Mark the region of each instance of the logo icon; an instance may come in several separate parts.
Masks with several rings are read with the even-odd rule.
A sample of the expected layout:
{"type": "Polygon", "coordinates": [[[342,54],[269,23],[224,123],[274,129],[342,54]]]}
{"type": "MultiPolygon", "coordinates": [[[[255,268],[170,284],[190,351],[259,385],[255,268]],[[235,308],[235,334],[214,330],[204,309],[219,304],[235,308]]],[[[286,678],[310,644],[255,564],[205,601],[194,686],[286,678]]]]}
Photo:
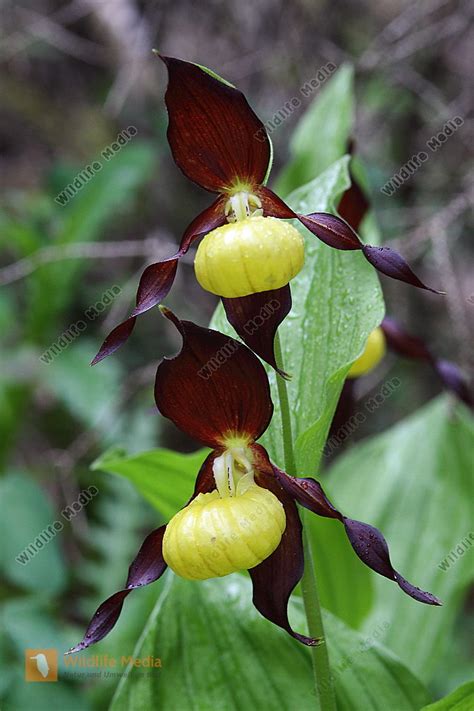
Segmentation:
{"type": "Polygon", "coordinates": [[[25,649],[25,680],[29,682],[55,682],[58,678],[58,657],[56,649],[25,649]]]}

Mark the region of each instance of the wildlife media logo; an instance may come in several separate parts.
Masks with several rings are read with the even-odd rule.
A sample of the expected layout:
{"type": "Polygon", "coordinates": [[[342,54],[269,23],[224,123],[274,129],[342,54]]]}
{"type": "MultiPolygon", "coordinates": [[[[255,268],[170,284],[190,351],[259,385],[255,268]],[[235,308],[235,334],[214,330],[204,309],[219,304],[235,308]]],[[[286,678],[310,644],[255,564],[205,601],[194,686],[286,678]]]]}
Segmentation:
{"type": "Polygon", "coordinates": [[[28,682],[56,682],[58,679],[58,655],[56,649],[25,649],[25,680],[28,682]]]}
{"type": "MultiPolygon", "coordinates": [[[[66,668],[60,672],[64,678],[81,678],[87,676],[100,678],[121,677],[126,677],[133,668],[139,673],[151,676],[162,668],[161,658],[150,655],[146,657],[136,657],[129,655],[122,655],[118,657],[112,657],[106,655],[96,655],[65,657],[64,662],[66,668]]],[[[25,681],[30,682],[58,682],[58,649],[44,649],[27,648],[25,652],[25,681]]]]}

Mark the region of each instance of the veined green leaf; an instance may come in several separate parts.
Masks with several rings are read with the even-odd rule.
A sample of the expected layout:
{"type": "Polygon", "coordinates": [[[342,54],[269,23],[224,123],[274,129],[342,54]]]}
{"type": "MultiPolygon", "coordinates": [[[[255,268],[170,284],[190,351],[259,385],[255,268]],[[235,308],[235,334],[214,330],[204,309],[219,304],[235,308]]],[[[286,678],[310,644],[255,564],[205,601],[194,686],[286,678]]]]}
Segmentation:
{"type": "Polygon", "coordinates": [[[138,490],[156,509],[160,511],[165,519],[169,519],[187,502],[193,491],[196,477],[208,451],[203,449],[191,454],[184,454],[165,449],[157,449],[129,457],[115,449],[107,452],[93,463],[92,469],[104,471],[120,475],[132,482],[138,490]]]}
{"type": "Polygon", "coordinates": [[[463,685],[444,698],[433,704],[424,707],[421,711],[471,711],[474,707],[474,680],[463,685]]]}
{"type": "Polygon", "coordinates": [[[353,67],[346,63],[337,72],[320,90],[296,127],[290,142],[290,160],[277,179],[275,190],[282,195],[286,195],[296,188],[312,180],[345,154],[352,129],[354,117],[353,67]]]}
{"type": "MultiPolygon", "coordinates": [[[[129,674],[119,684],[111,706],[111,711],[120,711],[132,708],[136,711],[147,711],[152,708],[234,711],[251,708],[276,708],[289,711],[296,709],[307,710],[316,708],[309,650],[261,617],[252,605],[250,580],[238,575],[196,583],[183,580],[169,573],[167,584],[134,651],[134,658],[158,657],[163,665],[144,675],[143,670],[130,666],[129,674]]],[[[379,645],[374,635],[363,638],[328,613],[325,619],[339,711],[386,711],[391,708],[400,711],[417,711],[428,699],[425,689],[406,667],[390,652],[379,645]]],[[[298,630],[305,625],[301,600],[292,600],[291,613],[298,630]]]]}
{"type": "MultiPolygon", "coordinates": [[[[430,679],[451,630],[456,612],[473,572],[472,555],[474,545],[471,512],[473,462],[472,447],[474,428],[472,418],[460,404],[457,408],[449,397],[441,396],[390,430],[359,445],[340,458],[328,472],[325,487],[336,500],[342,510],[381,529],[389,542],[394,566],[411,581],[432,592],[442,600],[443,607],[437,608],[421,605],[401,594],[398,588],[383,578],[374,575],[377,601],[363,627],[368,630],[377,616],[393,620],[383,636],[383,642],[397,653],[425,682],[430,679]]],[[[354,579],[338,567],[334,572],[329,567],[324,573],[332,579],[332,585],[352,588],[354,579]]]]}

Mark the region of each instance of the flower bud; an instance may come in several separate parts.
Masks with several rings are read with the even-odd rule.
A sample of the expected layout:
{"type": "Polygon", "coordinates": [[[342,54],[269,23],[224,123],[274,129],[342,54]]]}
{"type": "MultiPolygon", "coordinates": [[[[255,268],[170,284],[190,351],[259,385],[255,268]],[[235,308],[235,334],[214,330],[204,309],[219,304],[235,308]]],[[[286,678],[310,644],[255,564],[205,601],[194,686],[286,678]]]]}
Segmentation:
{"type": "Polygon", "coordinates": [[[353,363],[348,373],[348,378],[355,378],[366,374],[375,368],[384,356],[386,351],[386,343],[384,334],[381,328],[378,327],[370,333],[366,343],[365,349],[361,356],[353,363]]]}
{"type": "Polygon", "coordinates": [[[268,490],[253,484],[240,495],[221,498],[217,490],[204,494],[199,494],[190,504],[175,515],[168,524],[163,541],[163,554],[165,562],[179,576],[189,579],[203,579],[224,576],[237,571],[253,568],[267,558],[278,546],[286,526],[286,518],[283,506],[275,495],[268,490]]]}
{"type": "Polygon", "coordinates": [[[304,240],[300,233],[289,223],[272,217],[254,216],[216,228],[206,235],[199,245],[195,260],[195,270],[197,279],[203,288],[222,297],[234,298],[279,288],[285,285],[302,269],[304,262],[304,240]]]}

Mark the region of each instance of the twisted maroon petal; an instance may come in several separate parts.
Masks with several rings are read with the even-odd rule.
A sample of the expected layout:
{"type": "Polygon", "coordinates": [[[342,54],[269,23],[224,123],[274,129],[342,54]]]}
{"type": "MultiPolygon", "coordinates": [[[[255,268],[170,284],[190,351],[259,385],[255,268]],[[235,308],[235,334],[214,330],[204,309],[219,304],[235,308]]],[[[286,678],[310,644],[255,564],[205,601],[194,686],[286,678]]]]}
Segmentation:
{"type": "Polygon", "coordinates": [[[283,377],[289,377],[285,372],[278,368],[275,357],[274,348],[274,342],[276,331],[291,309],[291,293],[289,284],[278,289],[262,292],[239,298],[222,298],[223,305],[229,322],[248,347],[270,365],[283,377]]]}
{"type": "Polygon", "coordinates": [[[195,64],[170,57],[160,56],[168,69],[169,81],[165,99],[169,115],[168,139],[175,162],[187,177],[202,187],[212,192],[224,192],[239,183],[258,186],[265,179],[271,155],[270,143],[263,124],[250,107],[244,95],[237,89],[195,64]]]}
{"type": "Polygon", "coordinates": [[[385,336],[386,342],[388,347],[395,352],[407,358],[425,360],[429,362],[432,360],[432,356],[426,345],[421,338],[411,335],[404,331],[400,324],[394,319],[386,316],[381,323],[381,327],[385,336]]]}
{"type": "Polygon", "coordinates": [[[399,355],[412,359],[425,361],[430,364],[441,380],[446,389],[452,392],[470,408],[474,408],[474,398],[462,373],[458,366],[449,361],[435,357],[421,338],[407,333],[395,319],[386,316],[382,322],[381,327],[384,333],[388,347],[399,355]]]}
{"type": "Polygon", "coordinates": [[[273,191],[266,187],[260,186],[255,191],[261,201],[264,215],[284,219],[298,219],[298,215],[277,195],[273,191]]]}
{"type": "Polygon", "coordinates": [[[311,478],[299,478],[291,477],[270,462],[264,448],[257,445],[253,448],[255,456],[255,467],[268,473],[271,466],[275,479],[285,491],[301,505],[320,516],[337,519],[343,524],[349,540],[358,557],[370,568],[381,575],[396,582],[402,590],[413,598],[426,604],[441,605],[440,601],[432,594],[421,590],[410,583],[394,569],[390,560],[388,547],[385,539],[378,529],[359,521],[349,519],[336,509],[326,496],[319,482],[311,478]]]}
{"type": "Polygon", "coordinates": [[[465,380],[461,371],[457,365],[449,361],[442,359],[436,359],[432,365],[446,388],[456,394],[458,398],[464,402],[469,408],[474,408],[474,399],[465,380]]]}
{"type": "MultiPolygon", "coordinates": [[[[121,613],[125,598],[135,589],[149,584],[159,579],[167,568],[162,553],[162,544],[166,526],[162,526],[149,534],[144,541],[136,557],[130,566],[125,588],[115,593],[101,604],[90,621],[83,640],[65,654],[69,654],[81,651],[98,642],[106,636],[114,627],[121,613]]],[[[213,451],[206,459],[201,467],[196,480],[195,489],[187,505],[200,493],[207,493],[215,488],[213,473],[213,462],[216,455],[213,451]]]]}
{"type": "Polygon", "coordinates": [[[174,281],[177,269],[178,261],[188,250],[192,243],[198,238],[226,222],[224,211],[225,198],[221,196],[193,220],[186,230],[182,238],[179,249],[172,257],[153,264],[147,267],[143,273],[140,280],[136,300],[136,305],[129,318],[113,329],[106,338],[91,364],[94,365],[113,353],[128,340],[133,330],[137,316],[142,314],[158,304],[167,296],[174,281]]]}
{"type": "Polygon", "coordinates": [[[134,329],[137,316],[157,304],[166,297],[174,281],[177,269],[178,259],[172,259],[151,265],[146,268],[141,278],[136,300],[137,304],[131,316],[117,326],[107,335],[98,352],[91,362],[91,365],[95,365],[116,351],[127,341],[134,329]]]}
{"type": "Polygon", "coordinates": [[[423,591],[409,582],[394,569],[391,564],[387,542],[379,530],[365,523],[342,517],[341,519],[343,523],[348,537],[354,550],[361,560],[376,572],[389,579],[394,580],[405,593],[420,602],[432,605],[441,605],[440,600],[430,593],[423,591]]]}
{"type": "Polygon", "coordinates": [[[182,350],[172,359],[165,358],[158,367],[155,384],[155,400],[159,411],[187,434],[206,445],[214,448],[224,446],[228,438],[244,439],[250,442],[261,436],[268,426],[273,412],[273,407],[267,375],[261,362],[245,345],[216,331],[200,327],[188,321],[181,321],[170,311],[162,307],[163,314],[172,321],[183,337],[182,350]]]}
{"type": "Polygon", "coordinates": [[[166,526],[162,526],[148,535],[135,559],[131,564],[125,588],[115,593],[101,604],[93,616],[82,641],[67,652],[67,654],[81,651],[104,638],[114,627],[120,615],[125,599],[133,589],[146,585],[159,579],[167,567],[162,554],[162,542],[166,526]]]}
{"type": "Polygon", "coordinates": [[[424,284],[414,273],[404,258],[394,250],[386,246],[380,247],[376,246],[362,245],[362,251],[367,260],[380,272],[392,278],[422,289],[438,294],[444,294],[445,292],[434,289],[424,284]]]}
{"type": "Polygon", "coordinates": [[[292,592],[301,578],[304,570],[304,559],[302,541],[302,527],[296,506],[293,500],[275,479],[272,472],[260,471],[257,477],[258,484],[268,489],[278,497],[284,507],[286,516],[286,528],[278,548],[264,561],[249,571],[253,586],[253,604],[262,615],[273,623],[287,631],[290,635],[307,646],[316,646],[321,640],[305,636],[294,631],[290,626],[287,612],[288,602],[292,592]]]}
{"type": "Polygon", "coordinates": [[[357,235],[351,227],[339,217],[325,213],[313,213],[306,216],[299,216],[299,221],[316,236],[330,247],[341,250],[357,250],[364,249],[357,235]]]}
{"type": "Polygon", "coordinates": [[[413,272],[405,260],[394,250],[388,247],[376,247],[363,244],[352,227],[340,217],[326,213],[312,213],[308,215],[297,214],[269,189],[265,187],[260,187],[257,192],[261,200],[265,215],[285,219],[290,218],[297,219],[313,234],[330,247],[340,250],[360,250],[368,261],[380,272],[390,277],[404,282],[413,286],[441,294],[445,293],[433,289],[423,284],[413,272]]]}

